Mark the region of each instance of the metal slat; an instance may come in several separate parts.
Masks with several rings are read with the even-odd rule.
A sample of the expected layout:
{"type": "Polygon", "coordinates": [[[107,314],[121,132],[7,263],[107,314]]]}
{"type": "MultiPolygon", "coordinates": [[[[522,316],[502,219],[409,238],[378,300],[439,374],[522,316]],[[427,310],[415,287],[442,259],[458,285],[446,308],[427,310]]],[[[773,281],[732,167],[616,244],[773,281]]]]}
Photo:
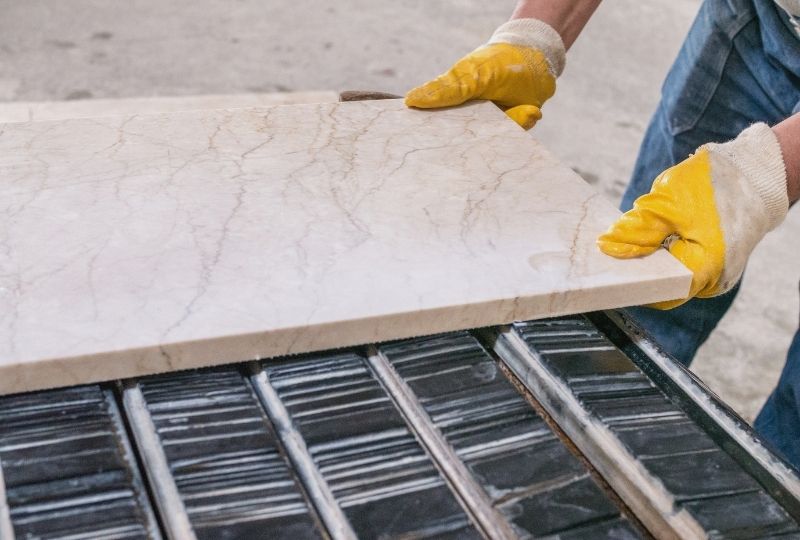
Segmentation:
{"type": "Polygon", "coordinates": [[[139,385],[134,380],[123,383],[123,405],[140,455],[144,464],[146,473],[154,494],[158,511],[170,540],[197,540],[169,467],[168,463],[139,385]]]}
{"type": "Polygon", "coordinates": [[[160,535],[142,485],[137,476],[136,466],[126,447],[126,433],[115,411],[114,397],[97,386],[84,386],[63,390],[55,390],[0,398],[0,458],[3,464],[5,492],[11,522],[17,537],[36,538],[144,538],[159,539],[160,535]]]}
{"type": "Polygon", "coordinates": [[[194,532],[199,540],[214,540],[221,537],[248,538],[269,533],[269,538],[299,540],[303,539],[316,540],[326,536],[305,497],[278,442],[277,438],[247,378],[236,368],[219,368],[208,371],[185,372],[143,379],[138,383],[176,486],[194,532]]]}
{"type": "Polygon", "coordinates": [[[287,415],[285,421],[295,429],[304,442],[307,454],[357,537],[406,538],[481,538],[432,460],[411,432],[389,396],[371,371],[365,358],[353,352],[340,352],[264,364],[264,372],[277,400],[282,403],[287,415]]]}
{"type": "Polygon", "coordinates": [[[401,378],[384,355],[378,349],[370,348],[368,362],[375,373],[391,396],[411,427],[418,436],[460,497],[463,503],[489,539],[515,539],[519,538],[503,515],[494,508],[490,499],[484,490],[475,480],[466,466],[458,457],[453,449],[441,435],[407,383],[401,378]]]}

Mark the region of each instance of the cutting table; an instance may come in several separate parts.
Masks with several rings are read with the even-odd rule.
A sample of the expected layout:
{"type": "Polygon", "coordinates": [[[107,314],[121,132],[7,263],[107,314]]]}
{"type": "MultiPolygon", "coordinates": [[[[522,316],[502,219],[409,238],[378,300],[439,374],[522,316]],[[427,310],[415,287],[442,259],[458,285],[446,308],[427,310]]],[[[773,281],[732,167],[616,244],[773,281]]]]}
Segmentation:
{"type": "Polygon", "coordinates": [[[0,397],[0,460],[2,467],[0,530],[2,538],[148,538],[152,539],[299,538],[800,538],[800,482],[794,471],[760,443],[748,426],[696,379],[639,332],[621,311],[612,311],[534,321],[217,368],[0,397]]]}

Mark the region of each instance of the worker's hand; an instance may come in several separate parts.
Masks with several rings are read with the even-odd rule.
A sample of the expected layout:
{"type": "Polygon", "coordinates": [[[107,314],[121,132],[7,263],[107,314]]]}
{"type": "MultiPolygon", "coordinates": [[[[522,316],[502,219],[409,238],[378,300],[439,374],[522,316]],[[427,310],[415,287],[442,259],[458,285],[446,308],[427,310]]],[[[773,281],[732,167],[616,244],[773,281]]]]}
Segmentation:
{"type": "Polygon", "coordinates": [[[555,93],[556,79],[563,69],[565,61],[565,48],[559,34],[544,22],[534,19],[515,19],[499,27],[488,43],[480,47],[460,60],[447,72],[435,79],[408,92],[405,99],[405,105],[422,108],[433,108],[457,105],[472,99],[483,99],[492,101],[505,110],[506,114],[525,129],[530,129],[541,117],[541,108],[544,102],[555,93]]]}
{"type": "Polygon", "coordinates": [[[651,254],[663,245],[694,274],[688,299],[658,303],[651,306],[661,309],[677,307],[693,297],[711,297],[729,291],[740,278],[749,255],[761,238],[783,220],[788,210],[787,183],[781,149],[773,132],[766,124],[755,124],[741,133],[735,140],[722,144],[705,144],[692,156],[658,176],[654,182],[650,193],[639,197],[634,204],[634,208],[623,215],[598,240],[599,247],[606,254],[620,258],[631,258],[651,254]]]}

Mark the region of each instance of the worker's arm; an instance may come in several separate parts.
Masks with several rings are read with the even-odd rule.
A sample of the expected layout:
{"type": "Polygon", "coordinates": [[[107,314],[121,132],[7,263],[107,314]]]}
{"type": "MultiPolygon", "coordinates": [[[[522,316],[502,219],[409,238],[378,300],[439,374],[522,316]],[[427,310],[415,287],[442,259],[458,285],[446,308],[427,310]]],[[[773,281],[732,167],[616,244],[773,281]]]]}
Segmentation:
{"type": "Polygon", "coordinates": [[[554,29],[560,36],[566,49],[569,50],[588,21],[600,3],[600,0],[576,0],[568,2],[557,0],[520,0],[511,16],[511,20],[526,18],[537,19],[544,22],[554,29]]]}
{"type": "Polygon", "coordinates": [[[764,123],[752,125],[731,142],[704,145],[692,156],[656,177],[650,192],[635,201],[633,209],[622,215],[598,241],[599,249],[608,254],[622,259],[647,255],[665,245],[671,253],[694,273],[688,299],[658,304],[653,307],[666,309],[678,306],[693,297],[711,297],[729,291],[740,278],[750,254],[764,235],[783,221],[790,203],[800,198],[800,115],[795,115],[771,129],[764,123]]]}
{"type": "Polygon", "coordinates": [[[601,0],[577,0],[566,2],[559,0],[521,0],[509,21],[498,28],[488,42],[460,60],[448,71],[435,79],[408,92],[405,102],[409,107],[432,108],[456,105],[472,99],[491,100],[506,111],[511,118],[527,130],[541,118],[541,106],[555,93],[556,79],[564,69],[566,51],[572,44],[599,4],[601,0]]]}
{"type": "Polygon", "coordinates": [[[793,203],[800,199],[800,113],[797,113],[773,127],[773,132],[775,133],[781,148],[784,161],[787,178],[787,192],[790,203],[793,203]]]}

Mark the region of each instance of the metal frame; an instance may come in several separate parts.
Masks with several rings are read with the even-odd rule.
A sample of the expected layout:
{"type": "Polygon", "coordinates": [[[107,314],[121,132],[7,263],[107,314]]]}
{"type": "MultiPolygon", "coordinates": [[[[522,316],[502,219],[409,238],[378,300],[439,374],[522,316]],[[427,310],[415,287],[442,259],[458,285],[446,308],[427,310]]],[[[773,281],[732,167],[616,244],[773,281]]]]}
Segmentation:
{"type": "MultiPolygon", "coordinates": [[[[744,450],[743,455],[731,455],[744,467],[775,497],[794,518],[800,520],[800,478],[791,467],[765,447],[750,426],[716,396],[708,387],[681,364],[662,351],[659,346],[620,311],[604,311],[604,315],[631,340],[632,344],[644,354],[650,362],[646,365],[630,351],[622,351],[628,356],[658,384],[668,383],[690,406],[687,412],[704,415],[713,425],[703,427],[723,430],[723,434],[744,450]]],[[[596,326],[601,327],[596,320],[591,320],[596,326]]],[[[598,319],[596,314],[589,319],[598,319]]],[[[614,342],[613,336],[606,336],[614,342]]]]}
{"type": "MultiPolygon", "coordinates": [[[[641,523],[655,538],[704,538],[707,533],[694,516],[678,505],[673,494],[661,484],[604,424],[590,414],[561,379],[549,372],[538,352],[529,347],[518,330],[510,326],[497,326],[475,331],[482,341],[536,399],[641,523]]],[[[793,468],[770,451],[747,424],[687,369],[667,354],[620,310],[585,314],[591,322],[720,445],[794,518],[800,521],[800,478],[793,468]]],[[[136,380],[118,382],[119,395],[107,388],[102,390],[126,460],[130,464],[148,532],[154,539],[197,540],[143,393],[136,380]],[[141,464],[145,470],[147,483],[138,469],[141,464]]],[[[366,364],[396,406],[409,428],[434,463],[479,531],[488,539],[513,539],[518,537],[508,519],[495,508],[485,489],[481,486],[425,410],[416,394],[377,345],[367,346],[366,364]]],[[[271,423],[320,522],[333,540],[355,540],[357,536],[331,490],[261,363],[253,360],[241,372],[271,423]]],[[[0,540],[15,540],[15,535],[0,462],[0,540]]]]}

